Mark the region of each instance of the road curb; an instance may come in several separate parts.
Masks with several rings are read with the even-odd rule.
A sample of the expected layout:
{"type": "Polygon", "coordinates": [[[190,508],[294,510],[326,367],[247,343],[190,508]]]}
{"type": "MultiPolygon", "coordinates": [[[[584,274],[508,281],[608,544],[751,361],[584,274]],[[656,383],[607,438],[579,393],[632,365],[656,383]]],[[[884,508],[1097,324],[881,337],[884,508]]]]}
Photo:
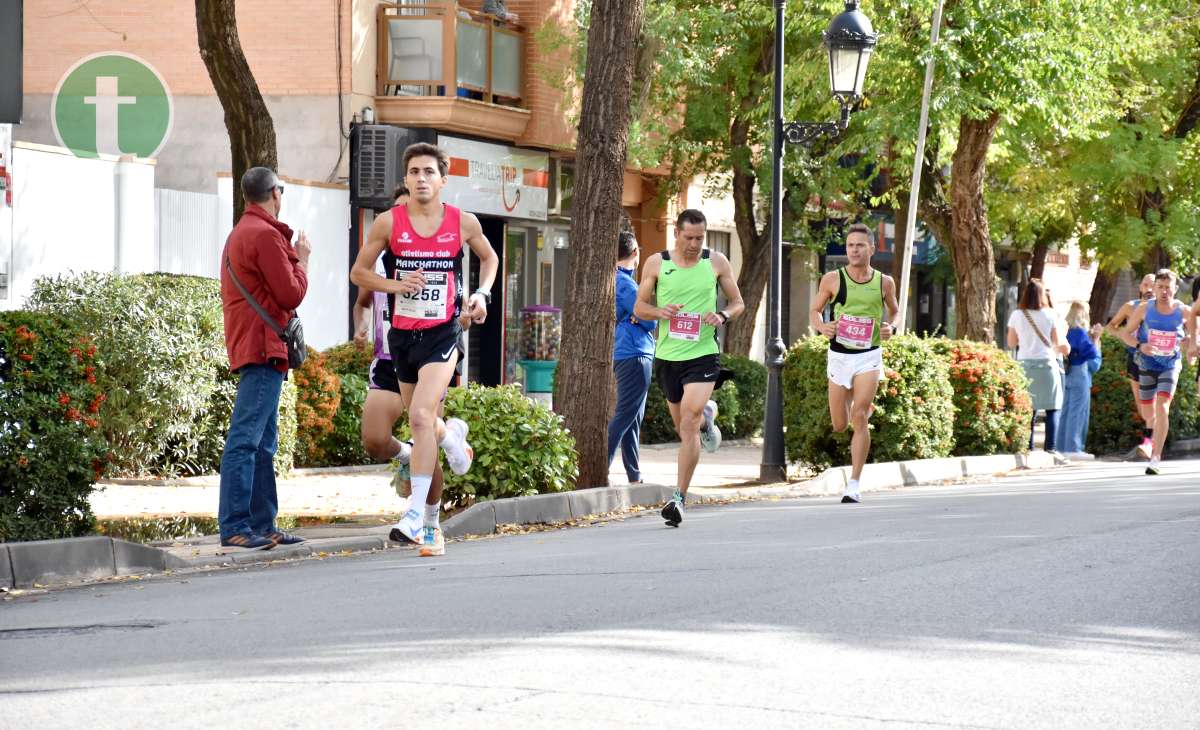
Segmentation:
{"type": "MultiPolygon", "coordinates": [[[[168,550],[101,536],[0,544],[0,588],[11,589],[179,569],[250,565],[325,555],[397,548],[387,539],[387,527],[379,527],[379,534],[312,539],[297,545],[190,558],[177,556],[168,550]]],[[[666,485],[645,484],[588,489],[480,502],[446,520],[441,527],[447,538],[493,535],[501,525],[555,524],[596,515],[662,505],[675,489],[666,485]]],[[[963,457],[871,464],[864,469],[861,491],[870,492],[916,485],[1003,474],[1022,469],[1041,469],[1056,466],[1055,457],[1041,451],[1023,454],[963,457]]],[[[840,495],[849,477],[850,467],[831,467],[812,479],[791,484],[726,488],[692,488],[688,498],[694,503],[711,503],[739,499],[840,495]]]]}
{"type": "MultiPolygon", "coordinates": [[[[938,482],[952,481],[981,476],[992,476],[1025,469],[1043,469],[1057,466],[1056,458],[1043,450],[1021,454],[957,457],[871,464],[865,466],[860,482],[860,491],[865,493],[938,482]]],[[[810,480],[786,485],[732,488],[694,487],[689,492],[689,499],[703,503],[733,498],[754,498],[812,496],[836,496],[842,493],[850,476],[851,467],[831,467],[810,480]]]]}
{"type": "Polygon", "coordinates": [[[0,561],[0,587],[13,588],[29,588],[35,585],[94,579],[168,570],[187,566],[186,562],[164,550],[122,540],[99,536],[11,543],[0,543],[0,551],[4,556],[0,561]],[[4,567],[7,563],[8,577],[6,582],[4,567]]]}
{"type": "Polygon", "coordinates": [[[673,487],[645,484],[641,485],[596,488],[480,502],[448,519],[442,526],[443,532],[447,538],[495,534],[499,525],[514,524],[519,525],[560,523],[593,515],[661,504],[671,497],[673,487]]]}

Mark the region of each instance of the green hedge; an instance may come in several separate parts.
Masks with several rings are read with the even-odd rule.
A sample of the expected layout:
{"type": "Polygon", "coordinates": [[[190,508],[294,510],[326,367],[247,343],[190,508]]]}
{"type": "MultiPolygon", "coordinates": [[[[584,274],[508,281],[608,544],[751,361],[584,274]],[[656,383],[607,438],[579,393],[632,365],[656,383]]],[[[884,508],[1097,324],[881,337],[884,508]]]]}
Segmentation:
{"type": "Polygon", "coordinates": [[[100,383],[103,350],[99,350],[77,321],[62,316],[19,312],[0,312],[0,542],[71,537],[89,533],[94,520],[88,500],[93,484],[105,471],[108,450],[100,427],[108,409],[100,383]]]}
{"type": "MultiPolygon", "coordinates": [[[[152,475],[166,477],[218,472],[238,380],[228,369],[218,280],[167,274],[129,275],[93,272],[37,280],[28,304],[31,309],[62,315],[90,334],[106,357],[96,376],[108,399],[99,426],[109,446],[114,474],[122,476],[152,475]]],[[[281,408],[277,469],[282,472],[292,467],[285,457],[294,451],[295,423],[281,408]]]]}
{"type": "Polygon", "coordinates": [[[451,508],[468,504],[474,501],[571,490],[578,475],[575,439],[565,427],[561,416],[525,397],[516,385],[491,388],[473,384],[467,387],[450,389],[445,405],[446,416],[460,418],[469,425],[468,440],[474,450],[475,460],[472,469],[465,475],[457,476],[444,467],[446,483],[443,501],[451,508]]]}
{"type": "Polygon", "coordinates": [[[768,370],[761,362],[736,355],[722,354],[721,359],[722,366],[734,371],[736,377],[732,384],[722,387],[735,389],[738,401],[738,409],[731,434],[722,433],[727,438],[747,438],[757,435],[761,430],[764,418],[768,370]]]}
{"type": "Polygon", "coordinates": [[[1032,418],[1032,405],[1028,390],[1028,381],[1021,366],[1006,353],[993,345],[965,340],[930,339],[931,348],[948,362],[954,405],[954,455],[984,455],[1027,451],[1032,418]]]}
{"type": "MultiPolygon", "coordinates": [[[[954,405],[948,362],[936,352],[930,341],[910,335],[890,338],[883,347],[885,374],[881,380],[875,403],[876,409],[872,419],[872,461],[881,462],[943,457],[950,454],[954,446],[953,433],[954,405]]],[[[815,469],[823,469],[835,464],[848,464],[851,428],[840,434],[833,433],[829,411],[826,360],[828,338],[815,336],[798,341],[788,352],[783,371],[785,440],[788,459],[815,469]]]]}

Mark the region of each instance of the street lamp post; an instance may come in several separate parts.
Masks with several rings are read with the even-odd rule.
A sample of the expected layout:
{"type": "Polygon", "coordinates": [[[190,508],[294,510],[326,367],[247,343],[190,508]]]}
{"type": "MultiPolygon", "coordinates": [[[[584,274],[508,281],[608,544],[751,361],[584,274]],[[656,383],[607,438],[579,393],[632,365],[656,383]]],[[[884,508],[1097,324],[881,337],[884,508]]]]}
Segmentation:
{"type": "Polygon", "coordinates": [[[784,30],[785,0],[774,0],[775,20],[773,123],[773,142],[771,270],[768,287],[768,338],[766,360],[768,371],[763,453],[759,480],[772,482],[785,481],[787,469],[783,433],[783,408],[781,380],[785,351],[781,330],[783,153],[785,144],[809,146],[822,137],[834,138],[847,128],[852,107],[861,99],[866,70],[877,40],[869,19],[858,10],[858,0],[845,0],[845,11],[834,18],[824,34],[824,40],[828,50],[831,92],[838,98],[841,112],[837,122],[785,122],[783,116],[784,30]]]}

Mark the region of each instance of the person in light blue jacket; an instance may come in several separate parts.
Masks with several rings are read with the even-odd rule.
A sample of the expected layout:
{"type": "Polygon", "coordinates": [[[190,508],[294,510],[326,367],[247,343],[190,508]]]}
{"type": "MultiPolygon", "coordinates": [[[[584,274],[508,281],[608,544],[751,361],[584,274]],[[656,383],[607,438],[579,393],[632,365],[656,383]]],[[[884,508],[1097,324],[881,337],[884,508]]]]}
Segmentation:
{"type": "Polygon", "coordinates": [[[615,291],[616,318],[613,359],[617,386],[617,401],[615,413],[608,427],[608,461],[611,466],[619,446],[628,481],[632,484],[642,482],[639,461],[640,426],[643,420],[655,349],[656,322],[636,319],[633,314],[638,287],[635,277],[640,256],[639,244],[632,233],[621,232],[618,238],[618,246],[615,291]]]}
{"type": "Polygon", "coordinates": [[[1069,458],[1092,458],[1086,452],[1085,447],[1090,415],[1092,376],[1101,366],[1102,360],[1099,340],[1104,328],[1099,324],[1089,327],[1089,306],[1086,302],[1076,301],[1070,305],[1067,317],[1067,341],[1070,346],[1065,379],[1064,404],[1059,428],[1060,440],[1060,450],[1069,458]]]}

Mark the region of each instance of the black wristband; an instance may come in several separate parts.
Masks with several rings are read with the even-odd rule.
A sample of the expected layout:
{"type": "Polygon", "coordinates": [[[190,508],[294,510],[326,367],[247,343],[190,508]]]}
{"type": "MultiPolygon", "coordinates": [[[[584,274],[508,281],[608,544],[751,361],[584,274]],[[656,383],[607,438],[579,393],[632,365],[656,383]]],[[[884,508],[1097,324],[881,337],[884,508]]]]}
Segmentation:
{"type": "Polygon", "coordinates": [[[730,319],[729,315],[723,311],[717,311],[717,315],[722,318],[723,324],[727,324],[730,319]]]}

